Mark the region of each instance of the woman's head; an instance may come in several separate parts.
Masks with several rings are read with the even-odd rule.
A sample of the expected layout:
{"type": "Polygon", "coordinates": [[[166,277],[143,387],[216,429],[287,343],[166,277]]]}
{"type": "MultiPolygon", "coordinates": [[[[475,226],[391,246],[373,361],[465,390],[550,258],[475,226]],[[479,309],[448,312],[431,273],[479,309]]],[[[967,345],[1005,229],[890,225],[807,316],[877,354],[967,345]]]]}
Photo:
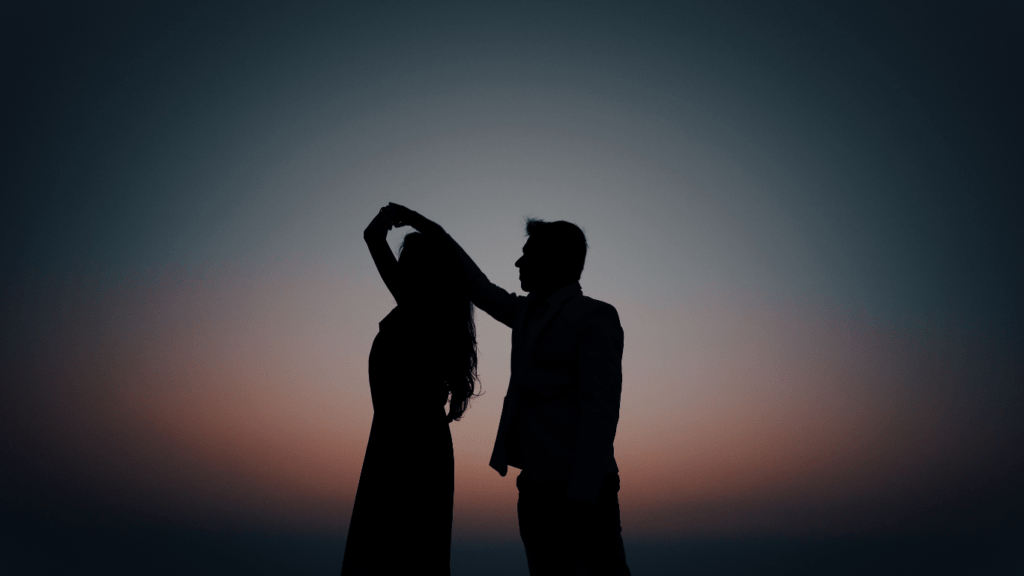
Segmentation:
{"type": "Polygon", "coordinates": [[[473,309],[470,299],[464,270],[455,247],[446,239],[412,232],[404,238],[399,254],[399,269],[404,297],[402,304],[429,330],[429,347],[436,350],[437,366],[441,371],[450,395],[449,421],[458,420],[468,406],[469,400],[474,394],[476,379],[477,355],[473,309]]]}
{"type": "Polygon", "coordinates": [[[458,259],[458,255],[450,244],[442,239],[436,239],[417,232],[413,232],[406,235],[400,248],[399,257],[399,271],[405,288],[409,295],[412,304],[424,304],[436,309],[439,301],[464,300],[468,301],[468,294],[461,264],[458,259]]]}

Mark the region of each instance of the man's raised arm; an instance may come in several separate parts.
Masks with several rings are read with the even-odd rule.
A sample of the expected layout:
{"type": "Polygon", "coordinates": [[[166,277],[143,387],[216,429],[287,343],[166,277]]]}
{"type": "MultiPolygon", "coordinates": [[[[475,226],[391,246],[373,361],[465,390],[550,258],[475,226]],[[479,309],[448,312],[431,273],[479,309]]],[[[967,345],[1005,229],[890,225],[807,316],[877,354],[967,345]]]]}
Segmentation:
{"type": "Polygon", "coordinates": [[[395,227],[407,225],[426,235],[446,238],[457,252],[463,264],[471,300],[478,307],[506,326],[512,327],[514,319],[518,297],[492,283],[456,241],[439,225],[416,212],[398,204],[390,203],[388,207],[395,218],[395,227]]]}

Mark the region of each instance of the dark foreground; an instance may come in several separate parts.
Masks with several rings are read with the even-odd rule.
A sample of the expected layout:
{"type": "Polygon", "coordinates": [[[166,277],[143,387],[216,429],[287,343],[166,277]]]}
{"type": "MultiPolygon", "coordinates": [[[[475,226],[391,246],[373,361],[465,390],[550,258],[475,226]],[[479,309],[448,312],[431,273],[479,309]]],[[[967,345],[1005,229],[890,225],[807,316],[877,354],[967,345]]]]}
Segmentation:
{"type": "MultiPolygon", "coordinates": [[[[8,507],[3,512],[0,539],[0,574],[163,574],[330,575],[338,572],[344,547],[342,535],[292,535],[240,530],[211,531],[102,519],[90,514],[73,517],[53,511],[8,507]]],[[[947,529],[909,536],[838,538],[711,539],[662,542],[626,540],[627,552],[635,576],[678,575],[871,575],[950,574],[1006,576],[1024,574],[1024,533],[1018,514],[1008,514],[980,528],[954,530],[947,529]]],[[[519,542],[471,542],[455,540],[452,552],[452,576],[483,574],[497,576],[526,574],[525,559],[519,542]]]]}

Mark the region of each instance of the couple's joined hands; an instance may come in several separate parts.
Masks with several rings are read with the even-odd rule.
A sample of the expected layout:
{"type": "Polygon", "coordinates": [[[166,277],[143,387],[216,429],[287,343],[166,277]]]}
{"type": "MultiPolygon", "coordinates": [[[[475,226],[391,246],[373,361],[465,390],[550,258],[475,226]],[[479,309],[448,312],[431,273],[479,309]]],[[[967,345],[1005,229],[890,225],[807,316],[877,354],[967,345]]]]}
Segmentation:
{"type": "Polygon", "coordinates": [[[386,225],[387,229],[408,226],[416,227],[413,223],[417,214],[411,210],[401,205],[394,203],[389,203],[388,205],[381,208],[374,220],[383,225],[386,225]]]}
{"type": "Polygon", "coordinates": [[[420,230],[414,224],[417,214],[405,207],[394,203],[390,203],[386,206],[382,207],[364,231],[364,237],[369,236],[379,236],[386,235],[390,229],[409,225],[420,230]]]}
{"type": "Polygon", "coordinates": [[[382,207],[375,220],[382,219],[382,224],[386,224],[385,231],[394,228],[409,226],[422,233],[427,234],[443,234],[444,230],[440,226],[407,207],[391,202],[387,206],[382,207]]]}
{"type": "Polygon", "coordinates": [[[395,227],[410,226],[415,227],[412,223],[414,219],[415,212],[401,205],[391,202],[380,210],[387,213],[392,219],[392,225],[395,227]]]}

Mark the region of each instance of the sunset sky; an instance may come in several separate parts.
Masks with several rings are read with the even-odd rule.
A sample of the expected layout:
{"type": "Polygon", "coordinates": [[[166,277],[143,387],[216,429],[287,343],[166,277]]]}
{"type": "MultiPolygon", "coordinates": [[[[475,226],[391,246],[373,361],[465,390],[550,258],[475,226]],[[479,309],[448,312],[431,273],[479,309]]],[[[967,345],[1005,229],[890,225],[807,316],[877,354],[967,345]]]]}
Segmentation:
{"type": "MultiPolygon", "coordinates": [[[[1022,202],[1024,12],[1006,3],[637,3],[171,3],[21,3],[5,7],[0,24],[4,76],[0,250],[0,487],[11,567],[63,565],[23,550],[49,550],[49,527],[21,527],[22,518],[51,518],[68,536],[81,526],[127,526],[217,537],[260,559],[256,535],[322,543],[314,573],[337,572],[372,415],[366,361],[380,319],[394,306],[362,242],[361,231],[381,206],[394,200],[444,225],[497,285],[519,292],[515,267],[528,216],[577,222],[590,241],[582,290],[617,307],[625,332],[622,408],[616,443],[624,536],[635,574],[669,574],[679,558],[656,562],[636,551],[694,541],[784,538],[878,538],[990,528],[1020,510],[1024,462],[1022,202]]],[[[509,374],[510,330],[478,311],[481,395],[452,430],[456,455],[453,574],[482,572],[490,549],[518,554],[514,480],[486,467],[509,374]],[[481,552],[476,568],[459,551],[481,552]]],[[[96,536],[94,562],[103,566],[111,540],[96,536]]],[[[293,569],[288,551],[273,559],[293,569]]],[[[388,236],[396,248],[405,229],[388,236]]]]}

